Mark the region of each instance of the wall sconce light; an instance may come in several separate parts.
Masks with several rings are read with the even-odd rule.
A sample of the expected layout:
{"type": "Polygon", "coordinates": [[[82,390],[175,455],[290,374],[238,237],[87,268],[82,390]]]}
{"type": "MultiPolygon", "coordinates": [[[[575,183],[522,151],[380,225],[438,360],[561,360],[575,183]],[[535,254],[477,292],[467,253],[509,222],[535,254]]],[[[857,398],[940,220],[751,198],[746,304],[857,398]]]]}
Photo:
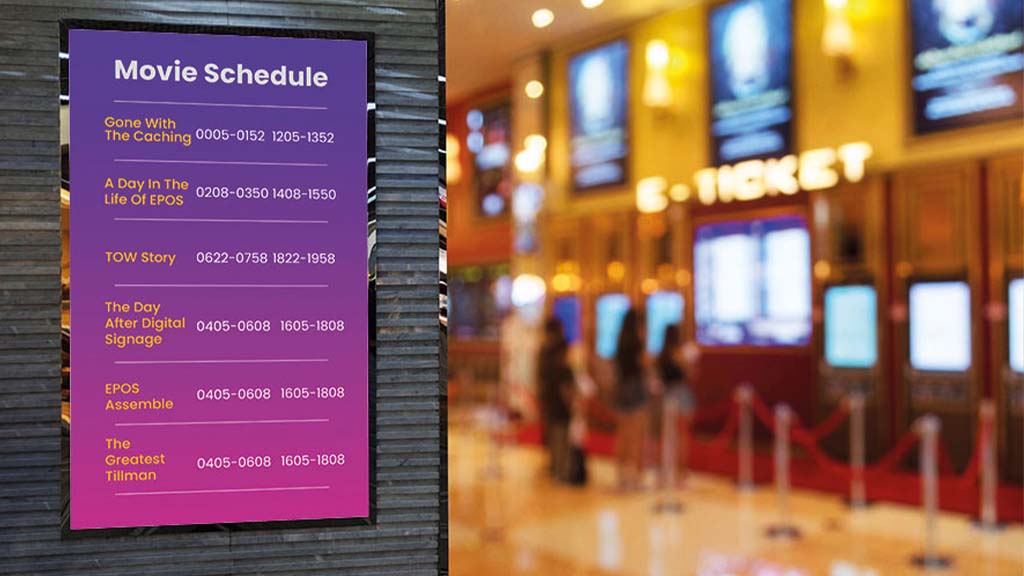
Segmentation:
{"type": "Polygon", "coordinates": [[[515,158],[515,164],[518,171],[524,175],[531,175],[537,172],[546,160],[547,139],[543,136],[536,133],[525,138],[524,143],[524,149],[517,154],[515,158]]]}
{"type": "Polygon", "coordinates": [[[454,185],[459,183],[462,178],[461,155],[461,145],[459,139],[451,134],[446,134],[446,175],[448,184],[454,185]]]}
{"type": "Polygon", "coordinates": [[[672,103],[673,97],[671,84],[668,73],[671,60],[671,49],[665,40],[655,39],[648,42],[645,55],[646,65],[646,72],[643,91],[642,100],[646,106],[654,108],[668,108],[672,103]]]}
{"type": "Polygon", "coordinates": [[[544,280],[538,276],[533,274],[521,274],[513,280],[511,299],[513,304],[518,308],[530,307],[542,304],[546,293],[546,284],[544,280]]]}
{"type": "Polygon", "coordinates": [[[606,265],[606,275],[609,281],[616,283],[621,282],[625,279],[626,273],[625,263],[617,260],[613,260],[606,265]]]}
{"type": "Polygon", "coordinates": [[[544,84],[537,80],[531,80],[525,85],[524,90],[528,98],[533,99],[538,99],[544,94],[545,90],[544,84]]]}
{"type": "Polygon", "coordinates": [[[855,43],[854,34],[849,15],[848,0],[824,0],[826,13],[822,37],[822,49],[825,54],[835,60],[840,68],[840,72],[846,74],[852,72],[855,43]]]}

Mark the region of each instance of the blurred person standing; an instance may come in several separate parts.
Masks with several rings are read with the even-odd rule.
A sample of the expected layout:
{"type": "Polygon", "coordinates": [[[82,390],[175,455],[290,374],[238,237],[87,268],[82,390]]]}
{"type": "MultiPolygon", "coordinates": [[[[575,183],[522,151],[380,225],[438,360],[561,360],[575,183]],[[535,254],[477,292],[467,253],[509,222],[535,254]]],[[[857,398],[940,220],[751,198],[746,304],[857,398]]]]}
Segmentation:
{"type": "Polygon", "coordinates": [[[615,376],[614,401],[618,415],[617,448],[618,481],[620,489],[631,490],[640,488],[642,483],[644,441],[647,427],[648,389],[648,380],[644,362],[644,350],[639,317],[635,309],[631,309],[624,318],[619,338],[615,359],[615,376]]]}
{"type": "Polygon", "coordinates": [[[568,347],[561,322],[556,318],[548,318],[544,328],[544,341],[541,348],[538,363],[538,376],[542,421],[546,446],[548,450],[550,467],[549,471],[554,479],[564,482],[569,482],[571,448],[569,432],[575,393],[575,377],[568,361],[568,347]]]}
{"type": "Polygon", "coordinates": [[[667,326],[663,348],[657,359],[657,370],[664,393],[664,401],[673,403],[678,422],[665,422],[665,426],[678,426],[682,423],[683,434],[677,434],[676,465],[678,482],[685,481],[688,467],[689,449],[689,434],[692,416],[696,408],[695,398],[689,376],[686,347],[684,347],[680,325],[667,326]]]}

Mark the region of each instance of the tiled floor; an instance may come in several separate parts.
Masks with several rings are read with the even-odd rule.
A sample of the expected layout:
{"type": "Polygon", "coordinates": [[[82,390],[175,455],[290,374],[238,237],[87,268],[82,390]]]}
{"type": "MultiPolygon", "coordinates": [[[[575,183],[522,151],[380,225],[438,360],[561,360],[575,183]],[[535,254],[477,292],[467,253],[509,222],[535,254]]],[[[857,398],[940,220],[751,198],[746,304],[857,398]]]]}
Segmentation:
{"type": "MultiPolygon", "coordinates": [[[[467,427],[450,431],[451,570],[457,576],[532,574],[562,576],[586,575],[703,576],[793,576],[804,575],[851,576],[921,574],[908,563],[913,554],[920,551],[924,524],[918,509],[879,504],[863,512],[850,513],[834,495],[798,492],[790,499],[794,522],[803,534],[797,541],[776,541],[765,537],[765,529],[777,521],[775,494],[770,486],[740,494],[725,479],[697,475],[685,490],[671,493],[619,494],[612,489],[614,476],[610,461],[590,460],[591,484],[579,489],[556,485],[544,476],[545,461],[540,449],[523,447],[495,448],[482,433],[467,427]],[[655,513],[658,502],[682,502],[681,514],[655,513]]],[[[1024,531],[1019,525],[991,535],[974,529],[967,517],[945,516],[939,522],[940,551],[954,558],[954,565],[942,575],[1024,576],[1024,531]]]]}

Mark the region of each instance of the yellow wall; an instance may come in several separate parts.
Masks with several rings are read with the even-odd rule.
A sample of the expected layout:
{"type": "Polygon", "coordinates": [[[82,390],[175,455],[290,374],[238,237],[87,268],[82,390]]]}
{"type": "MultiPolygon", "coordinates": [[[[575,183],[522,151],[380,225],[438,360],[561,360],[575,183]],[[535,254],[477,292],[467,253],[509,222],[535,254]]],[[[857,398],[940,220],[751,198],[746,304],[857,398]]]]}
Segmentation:
{"type": "MultiPolygon", "coordinates": [[[[558,47],[552,54],[550,98],[549,199],[546,210],[550,213],[606,211],[634,207],[634,182],[645,177],[664,176],[671,182],[692,183],[693,174],[708,163],[707,97],[706,4],[682,8],[620,30],[558,47]],[[622,36],[631,44],[631,145],[630,184],[614,190],[585,193],[575,198],[569,187],[567,63],[571,54],[622,36]],[[673,104],[670,110],[658,111],[645,107],[641,101],[645,68],[644,53],[647,42],[657,37],[668,42],[673,50],[673,104]]],[[[795,0],[795,90],[796,108],[795,143],[797,150],[835,146],[852,141],[868,141],[876,151],[868,163],[869,172],[891,171],[907,166],[982,157],[1008,151],[1024,150],[1024,125],[1019,123],[982,127],[917,138],[909,136],[909,88],[907,75],[905,4],[904,0],[849,0],[849,11],[855,35],[856,47],[853,75],[842,75],[838,66],[821,51],[821,35],[824,19],[824,0],[795,0]]]]}

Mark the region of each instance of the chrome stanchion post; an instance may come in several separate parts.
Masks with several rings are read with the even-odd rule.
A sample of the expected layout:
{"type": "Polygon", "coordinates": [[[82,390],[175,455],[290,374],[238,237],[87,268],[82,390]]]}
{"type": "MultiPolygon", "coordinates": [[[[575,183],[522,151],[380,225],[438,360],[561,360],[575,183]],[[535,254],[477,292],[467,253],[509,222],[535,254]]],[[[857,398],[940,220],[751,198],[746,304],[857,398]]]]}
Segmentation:
{"type": "Polygon", "coordinates": [[[850,506],[854,509],[862,509],[867,506],[865,477],[865,435],[866,431],[865,420],[865,398],[863,392],[854,392],[847,399],[850,416],[850,465],[851,471],[850,506]]]}
{"type": "Polygon", "coordinates": [[[753,490],[755,486],[753,476],[753,420],[751,408],[754,392],[749,383],[745,383],[736,389],[734,400],[738,405],[739,413],[738,448],[738,489],[745,491],[753,490]]]}
{"type": "Polygon", "coordinates": [[[979,527],[984,530],[999,530],[997,502],[998,472],[997,468],[995,438],[995,405],[991,399],[986,399],[980,404],[979,411],[980,433],[979,443],[980,489],[980,510],[979,527]]]}
{"type": "Polygon", "coordinates": [[[682,511],[682,505],[677,499],[675,493],[677,477],[676,471],[677,467],[678,441],[677,435],[679,407],[674,397],[666,396],[663,402],[661,456],[660,484],[661,496],[655,507],[655,513],[677,514],[682,511]]]}
{"type": "Polygon", "coordinates": [[[504,428],[503,424],[504,414],[500,405],[497,391],[494,391],[490,407],[488,411],[487,428],[489,438],[487,460],[485,475],[488,479],[499,480],[503,477],[502,462],[503,438],[504,428]]]}
{"type": "Polygon", "coordinates": [[[925,517],[924,550],[922,554],[915,556],[912,560],[913,565],[931,570],[940,570],[952,566],[952,560],[939,554],[938,550],[937,529],[939,500],[938,483],[938,450],[941,421],[937,416],[928,415],[919,419],[915,424],[916,430],[920,437],[920,471],[922,486],[922,504],[925,517]]]}
{"type": "Polygon", "coordinates": [[[786,404],[780,404],[775,407],[774,418],[775,437],[774,450],[774,475],[779,518],[778,523],[768,528],[767,533],[768,538],[785,539],[797,539],[801,536],[799,530],[791,523],[790,518],[789,500],[791,487],[790,482],[790,431],[793,418],[792,410],[786,404]]]}

